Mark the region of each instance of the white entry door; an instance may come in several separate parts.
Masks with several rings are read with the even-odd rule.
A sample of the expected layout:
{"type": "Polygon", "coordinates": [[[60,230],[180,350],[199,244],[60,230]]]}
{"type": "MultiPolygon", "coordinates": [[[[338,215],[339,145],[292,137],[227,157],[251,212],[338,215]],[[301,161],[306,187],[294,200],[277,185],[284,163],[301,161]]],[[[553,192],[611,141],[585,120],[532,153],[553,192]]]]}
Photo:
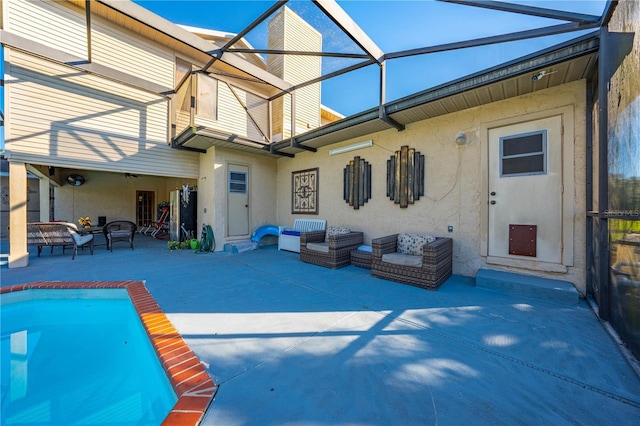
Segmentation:
{"type": "Polygon", "coordinates": [[[490,256],[556,263],[561,263],[562,257],[562,122],[559,116],[522,123],[489,130],[489,137],[488,252],[490,256]],[[528,251],[533,246],[535,250],[528,251]]]}
{"type": "Polygon", "coordinates": [[[228,210],[227,214],[228,232],[228,236],[245,236],[249,234],[249,168],[243,165],[229,164],[228,169],[227,183],[228,189],[228,210]]]}

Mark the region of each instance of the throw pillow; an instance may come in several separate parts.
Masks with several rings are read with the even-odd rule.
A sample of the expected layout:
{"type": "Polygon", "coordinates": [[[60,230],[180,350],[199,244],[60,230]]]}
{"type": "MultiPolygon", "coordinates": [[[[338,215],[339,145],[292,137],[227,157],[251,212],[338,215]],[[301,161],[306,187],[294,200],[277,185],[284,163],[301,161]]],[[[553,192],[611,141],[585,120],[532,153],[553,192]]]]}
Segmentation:
{"type": "Polygon", "coordinates": [[[436,240],[435,236],[427,234],[407,234],[403,233],[398,235],[397,246],[397,250],[399,253],[406,254],[421,256],[422,254],[422,247],[426,244],[430,243],[436,240]]]}
{"type": "Polygon", "coordinates": [[[342,227],[337,227],[329,226],[326,231],[325,238],[325,242],[329,242],[329,237],[332,236],[351,233],[351,232],[350,228],[342,227]]]}

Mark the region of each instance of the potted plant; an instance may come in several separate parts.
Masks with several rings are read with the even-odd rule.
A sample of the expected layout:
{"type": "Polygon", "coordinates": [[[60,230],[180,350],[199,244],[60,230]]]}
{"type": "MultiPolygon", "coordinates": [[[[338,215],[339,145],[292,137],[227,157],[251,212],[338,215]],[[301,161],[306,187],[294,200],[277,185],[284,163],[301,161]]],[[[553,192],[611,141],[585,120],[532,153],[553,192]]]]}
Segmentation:
{"type": "Polygon", "coordinates": [[[81,226],[87,229],[91,228],[92,224],[91,225],[91,220],[89,216],[85,216],[87,217],[83,217],[79,218],[78,222],[80,225],[81,226]]]}

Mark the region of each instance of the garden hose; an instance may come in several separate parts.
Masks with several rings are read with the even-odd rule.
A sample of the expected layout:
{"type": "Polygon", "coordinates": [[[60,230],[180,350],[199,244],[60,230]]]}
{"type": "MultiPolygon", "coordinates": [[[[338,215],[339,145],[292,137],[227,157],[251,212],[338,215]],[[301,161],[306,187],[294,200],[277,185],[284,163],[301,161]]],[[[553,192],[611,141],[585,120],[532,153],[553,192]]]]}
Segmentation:
{"type": "Polygon", "coordinates": [[[210,225],[203,224],[203,228],[202,228],[200,244],[197,253],[204,253],[211,252],[215,251],[215,239],[214,234],[212,229],[210,225]]]}

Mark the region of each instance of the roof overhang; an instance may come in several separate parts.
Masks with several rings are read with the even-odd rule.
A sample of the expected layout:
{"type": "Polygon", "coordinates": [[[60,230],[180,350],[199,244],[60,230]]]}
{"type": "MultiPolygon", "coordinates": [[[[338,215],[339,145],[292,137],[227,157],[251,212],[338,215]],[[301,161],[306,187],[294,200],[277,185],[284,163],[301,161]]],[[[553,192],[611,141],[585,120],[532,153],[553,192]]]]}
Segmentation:
{"type": "MultiPolygon", "coordinates": [[[[587,78],[595,66],[599,45],[598,31],[468,76],[453,81],[382,105],[385,114],[395,122],[405,125],[527,94],[587,78]],[[545,70],[545,77],[538,79],[532,77],[545,70]]],[[[376,107],[299,135],[293,139],[289,139],[273,144],[270,148],[272,152],[295,154],[313,148],[317,148],[382,131],[395,128],[392,124],[382,120],[379,108],[376,107]]]]}
{"type": "Polygon", "coordinates": [[[187,128],[172,142],[173,148],[182,149],[203,153],[208,149],[212,147],[220,147],[265,156],[278,158],[284,156],[291,156],[285,153],[273,153],[268,149],[269,145],[251,140],[235,135],[217,131],[213,129],[199,126],[187,128]]]}

